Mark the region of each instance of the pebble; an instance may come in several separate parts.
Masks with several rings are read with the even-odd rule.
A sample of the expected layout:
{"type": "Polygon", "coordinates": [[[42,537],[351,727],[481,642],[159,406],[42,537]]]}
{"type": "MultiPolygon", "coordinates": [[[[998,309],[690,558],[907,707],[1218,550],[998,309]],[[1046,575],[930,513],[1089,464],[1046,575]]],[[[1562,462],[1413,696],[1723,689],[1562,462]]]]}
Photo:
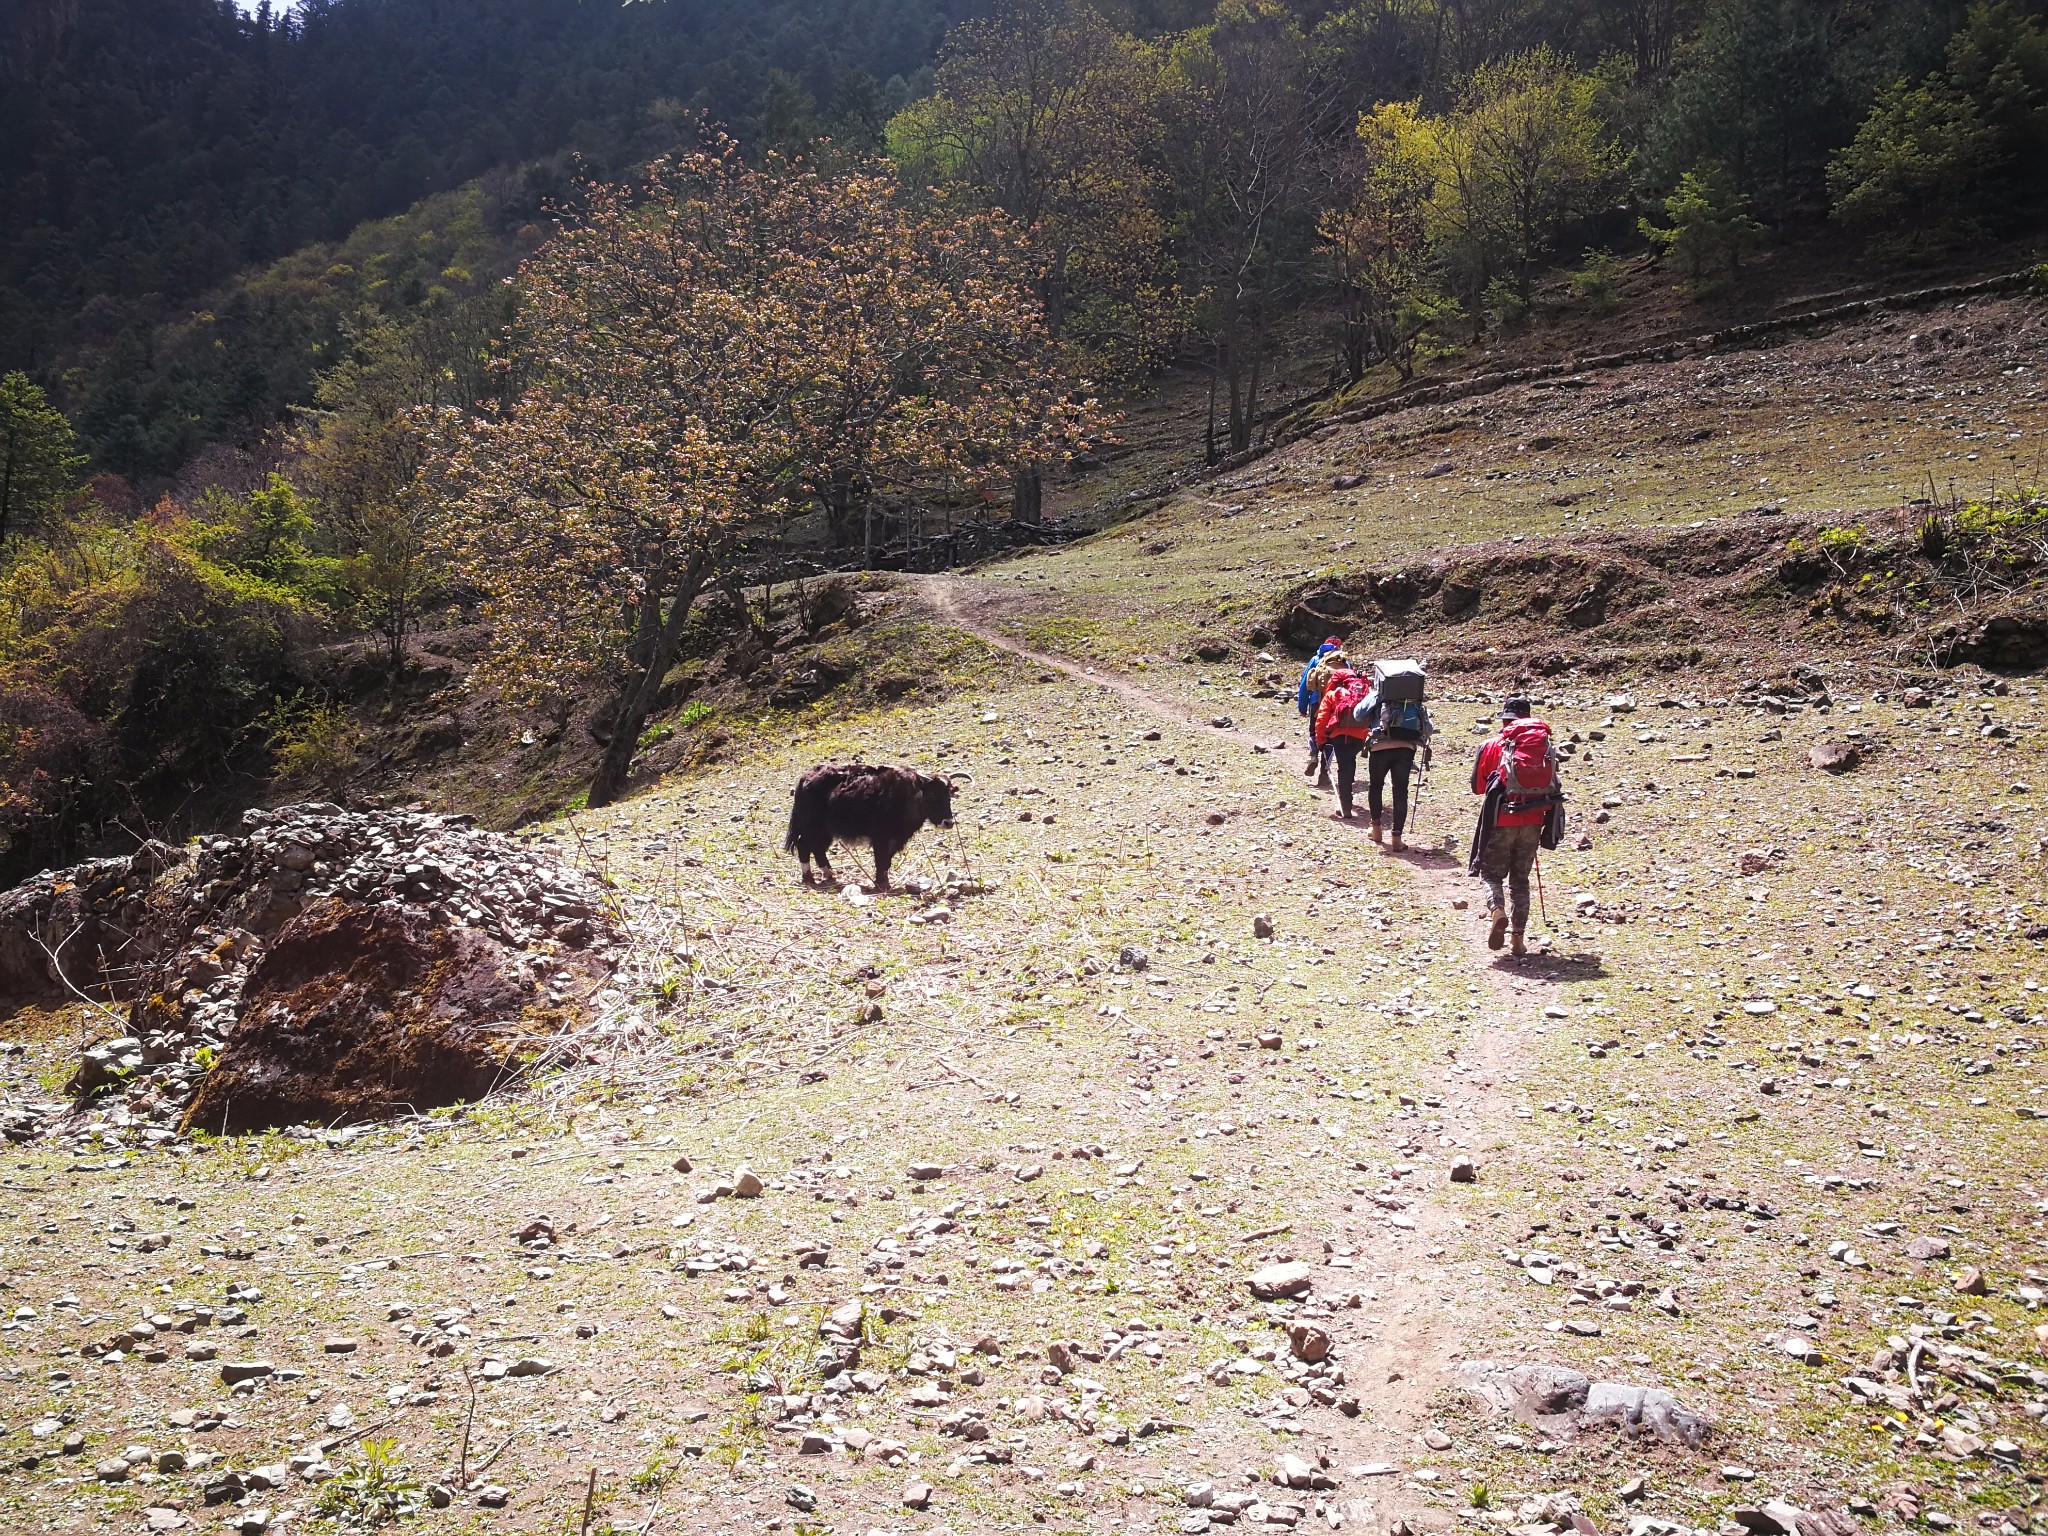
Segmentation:
{"type": "Polygon", "coordinates": [[[933,1494],[933,1490],[930,1485],[913,1477],[904,1486],[901,1497],[901,1503],[906,1509],[923,1510],[929,1507],[933,1494]]]}

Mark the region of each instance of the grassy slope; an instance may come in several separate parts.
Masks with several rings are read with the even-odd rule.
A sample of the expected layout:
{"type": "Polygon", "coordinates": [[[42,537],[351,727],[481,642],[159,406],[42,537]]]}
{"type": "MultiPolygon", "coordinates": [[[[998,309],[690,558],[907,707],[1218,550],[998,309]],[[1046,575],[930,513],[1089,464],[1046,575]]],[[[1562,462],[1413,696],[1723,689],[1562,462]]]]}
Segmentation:
{"type": "MultiPolygon", "coordinates": [[[[1765,1495],[1825,1504],[1911,1479],[1956,1520],[2030,1504],[2037,1491],[1983,1456],[1950,1463],[1832,1385],[1874,1349],[1945,1307],[1987,1354],[2043,1361],[2015,1288],[2042,1267],[2039,1085],[2008,1007],[2043,1012],[2040,806],[2037,683],[1981,705],[2019,733],[1986,739],[1974,695],[1923,713],[1849,694],[1831,716],[1774,717],[1717,704],[1711,676],[1610,719],[1596,692],[1561,690],[1546,707],[1564,728],[1607,731],[1572,775],[1593,847],[1549,863],[1549,957],[1516,967],[1486,954],[1454,859],[1379,854],[1299,778],[1291,709],[1250,695],[1265,663],[1195,668],[1176,659],[1201,629],[1236,630],[1304,572],[1577,523],[1682,522],[1781,495],[1795,508],[1883,506],[1969,452],[2029,452],[2042,410],[2031,376],[2002,373],[2035,312],[1992,304],[1942,322],[1991,339],[1923,355],[1881,330],[1454,408],[1472,423],[1427,437],[1395,418],[1266,461],[1082,546],[1010,560],[946,593],[988,635],[1118,667],[1144,695],[963,641],[946,701],[747,732],[735,758],[547,832],[613,876],[647,933],[613,1016],[654,1022],[589,1041],[589,1061],[467,1116],[331,1146],[279,1137],[120,1162],[41,1144],[12,1156],[4,1300],[35,1312],[0,1338],[0,1529],[129,1529],[143,1505],[177,1499],[202,1529],[201,1474],[98,1486],[91,1463],[130,1445],[215,1452],[238,1466],[281,1460],[344,1402],[425,1477],[453,1463],[463,1427],[463,1364],[537,1354],[562,1370],[483,1386],[472,1445],[512,1504],[493,1514],[462,1493],[434,1530],[573,1530],[590,1467],[602,1468],[597,1520],[671,1530],[1172,1528],[1178,1486],[1270,1466],[1278,1449],[1327,1452],[1338,1489],[1296,1496],[1361,1526],[1484,1521],[1469,1498],[1572,1489],[1604,1530],[1624,1518],[1614,1490],[1648,1473],[1648,1513],[1702,1525],[1765,1495]],[[961,832],[914,843],[900,876],[985,881],[935,923],[907,896],[861,906],[797,886],[779,844],[786,786],[799,765],[854,750],[973,771],[961,832]],[[1453,1385],[1460,1357],[1569,1360],[1600,1376],[1670,1385],[1720,1426],[1699,1459],[1594,1436],[1557,1446],[1480,1417],[1453,1385]],[[907,1374],[835,1411],[919,1457],[800,1456],[751,1376],[800,1392],[825,1305],[877,1286],[871,1367],[895,1371],[937,1339],[1002,1341],[943,1407],[917,1407],[907,1374]],[[1272,1366],[1212,1385],[1207,1368],[1286,1341],[1242,1276],[1283,1251],[1311,1260],[1358,1418],[1282,1398],[1272,1366]],[[233,1398],[208,1363],[88,1363],[66,1353],[182,1297],[218,1306],[232,1281],[267,1293],[222,1352],[306,1371],[233,1398]],[[1644,1293],[1624,1313],[1528,1281],[1504,1256],[1540,1248],[1644,1293]],[[1043,1382],[1049,1340],[1096,1340],[1135,1316],[1156,1325],[1116,1357],[1043,1382]],[[1946,1266],[1905,1259],[1904,1239],[1940,1231],[1993,1282],[1989,1298],[1955,1297],[1946,1266]],[[1808,743],[1863,730],[1872,760],[1843,780],[1804,767],[1808,743]],[[24,1467],[42,1414],[70,1414],[89,1449],[24,1467]],[[742,1163],[772,1180],[764,1199],[697,1204],[692,1193],[742,1163]],[[445,1358],[406,1332],[455,1305],[472,1311],[445,1358]],[[1816,1320],[1819,1369],[1772,1347],[1787,1317],[1816,1320]],[[552,1215],[568,1252],[522,1253],[513,1237],[532,1213],[552,1215]],[[754,1268],[688,1278],[679,1259],[746,1246],[754,1268]],[[1673,1206],[1670,1194],[1722,1190],[1783,1213],[1673,1206]],[[986,1415],[987,1442],[938,1432],[958,1406],[986,1415]],[[1112,1446],[1099,1432],[1151,1418],[1182,1427],[1112,1446]],[[211,1406],[236,1422],[199,1434],[164,1416],[211,1406]],[[1657,1249],[1636,1211],[1683,1222],[1673,1249],[1657,1249]],[[929,1513],[899,1508],[908,1475],[937,1486],[929,1513]],[[1748,847],[1783,854],[1760,878],[1737,874],[1748,847]],[[1370,488],[1331,494],[1329,473],[1361,466],[1370,488]],[[1445,1182],[1459,1152],[1481,1162],[1477,1185],[1445,1182]],[[929,1192],[905,1178],[923,1160],[948,1165],[929,1192]],[[1149,971],[1118,970],[1123,945],[1149,951],[1149,971]],[[816,1491],[815,1515],[785,1502],[793,1481],[816,1491]],[[1011,1259],[1047,1285],[999,1286],[1011,1259]],[[1671,1286],[1679,1318],[1645,1305],[1671,1286]],[[1826,1257],[1841,1239],[1871,1267],[1826,1257]]],[[[1464,836],[1455,762],[1487,712],[1469,695],[1441,703],[1446,769],[1426,793],[1420,843],[1464,836]]],[[[2028,1386],[1956,1387],[1940,1418],[2042,1452],[2028,1386]]],[[[3,1069],[50,1079],[65,1047],[46,1032],[3,1069]]],[[[251,1502],[306,1511],[317,1495],[296,1480],[251,1502]]]]}

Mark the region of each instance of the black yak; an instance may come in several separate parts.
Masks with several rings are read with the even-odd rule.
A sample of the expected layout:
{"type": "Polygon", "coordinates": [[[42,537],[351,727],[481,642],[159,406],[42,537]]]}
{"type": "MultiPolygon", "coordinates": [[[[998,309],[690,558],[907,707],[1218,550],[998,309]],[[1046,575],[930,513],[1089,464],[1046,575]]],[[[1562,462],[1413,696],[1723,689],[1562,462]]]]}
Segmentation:
{"type": "Polygon", "coordinates": [[[868,843],[873,851],[877,889],[888,890],[890,863],[926,822],[942,828],[953,826],[953,780],[906,767],[832,762],[806,770],[796,785],[784,850],[799,855],[804,883],[811,883],[813,860],[828,881],[836,879],[826,856],[832,842],[868,843]]]}

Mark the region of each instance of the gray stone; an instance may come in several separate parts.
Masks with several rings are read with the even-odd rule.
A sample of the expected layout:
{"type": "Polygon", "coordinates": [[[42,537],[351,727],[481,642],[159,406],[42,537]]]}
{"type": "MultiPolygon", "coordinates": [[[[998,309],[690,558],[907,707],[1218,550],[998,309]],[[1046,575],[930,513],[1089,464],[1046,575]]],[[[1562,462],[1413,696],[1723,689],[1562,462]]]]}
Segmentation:
{"type": "Polygon", "coordinates": [[[1529,1414],[1541,1417],[1573,1412],[1585,1406],[1592,1382],[1582,1373],[1565,1366],[1537,1363],[1517,1367],[1507,1374],[1515,1405],[1529,1414]]]}
{"type": "Polygon", "coordinates": [[[1600,1381],[1591,1386],[1580,1414],[1582,1423],[1615,1423],[1635,1431],[1654,1434],[1658,1439],[1697,1450],[1708,1426],[1703,1418],[1682,1404],[1667,1390],[1600,1381]]]}
{"type": "Polygon", "coordinates": [[[1862,761],[1860,751],[1855,745],[1844,742],[1823,742],[1812,747],[1807,754],[1809,763],[1813,768],[1835,774],[1848,773],[1857,768],[1862,761]]]}
{"type": "Polygon", "coordinates": [[[1912,1239],[1906,1246],[1905,1254],[1908,1258],[1920,1261],[1948,1260],[1952,1254],[1951,1244],[1945,1238],[1930,1236],[1921,1236],[1912,1239]]]}
{"type": "Polygon", "coordinates": [[[269,1361],[224,1362],[220,1368],[220,1378],[224,1384],[231,1386],[244,1381],[256,1380],[272,1375],[275,1369],[269,1361]]]}
{"type": "Polygon", "coordinates": [[[1267,1265],[1249,1277],[1247,1283],[1253,1295],[1265,1301],[1299,1297],[1307,1294],[1312,1286],[1312,1270],[1307,1263],[1296,1261],[1267,1265]]]}

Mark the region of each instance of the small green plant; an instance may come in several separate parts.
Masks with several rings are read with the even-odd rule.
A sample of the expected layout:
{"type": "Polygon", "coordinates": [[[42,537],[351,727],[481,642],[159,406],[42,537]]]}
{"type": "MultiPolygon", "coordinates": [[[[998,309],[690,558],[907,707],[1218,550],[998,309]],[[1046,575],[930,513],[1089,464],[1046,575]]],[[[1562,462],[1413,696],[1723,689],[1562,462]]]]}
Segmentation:
{"type": "Polygon", "coordinates": [[[675,723],[678,729],[687,729],[708,720],[714,712],[711,706],[703,700],[695,700],[686,705],[676,718],[675,723]]]}
{"type": "Polygon", "coordinates": [[[364,1439],[355,1458],[323,1489],[315,1507],[317,1513],[335,1520],[346,1529],[367,1530],[418,1514],[430,1506],[427,1491],[398,1457],[395,1439],[364,1439]]]}
{"type": "Polygon", "coordinates": [[[675,1470],[675,1464],[656,1452],[645,1464],[630,1475],[627,1480],[629,1488],[635,1492],[644,1495],[658,1491],[670,1480],[675,1470]]]}
{"type": "Polygon", "coordinates": [[[1496,331],[1511,332],[1518,330],[1526,320],[1529,307],[1528,301],[1513,282],[1503,277],[1496,277],[1487,284],[1482,297],[1482,309],[1489,323],[1496,331]]]}
{"type": "Polygon", "coordinates": [[[1606,312],[1615,306],[1623,263],[1608,250],[1593,249],[1585,252],[1580,267],[1569,276],[1569,287],[1574,299],[1595,312],[1606,312]]]}
{"type": "Polygon", "coordinates": [[[276,706],[265,721],[269,743],[275,757],[278,778],[294,783],[324,787],[339,785],[355,769],[362,733],[344,707],[309,699],[302,693],[276,706]]]}
{"type": "Polygon", "coordinates": [[[201,1045],[192,1052],[190,1060],[203,1072],[211,1071],[217,1062],[218,1057],[215,1048],[209,1045],[201,1045]]]}
{"type": "Polygon", "coordinates": [[[1486,1510],[1493,1505],[1493,1492],[1484,1480],[1475,1483],[1470,1491],[1469,1500],[1471,1507],[1476,1510],[1486,1510]]]}
{"type": "Polygon", "coordinates": [[[653,746],[664,743],[672,739],[675,733],[674,727],[666,722],[644,729],[636,741],[636,750],[643,751],[653,746]]]}

